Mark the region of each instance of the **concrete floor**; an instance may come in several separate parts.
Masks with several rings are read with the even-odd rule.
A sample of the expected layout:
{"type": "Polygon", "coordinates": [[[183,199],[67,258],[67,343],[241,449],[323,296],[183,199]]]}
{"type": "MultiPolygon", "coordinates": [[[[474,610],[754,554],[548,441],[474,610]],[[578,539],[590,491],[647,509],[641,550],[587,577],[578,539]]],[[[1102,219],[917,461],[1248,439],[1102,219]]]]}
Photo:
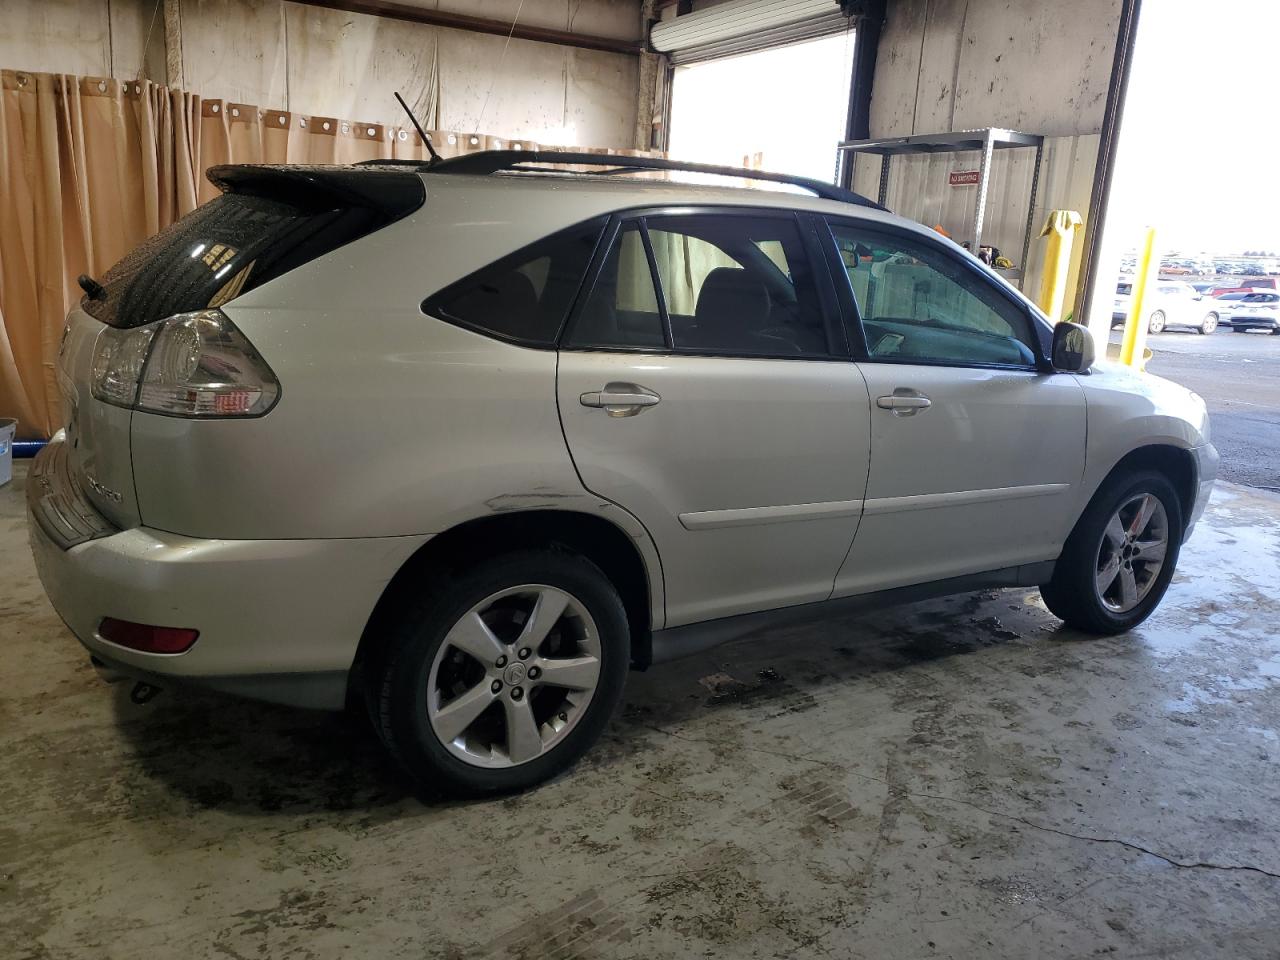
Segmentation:
{"type": "Polygon", "coordinates": [[[1183,556],[1180,573],[1161,610],[1134,635],[1094,641],[1060,629],[1031,591],[989,592],[771,635],[631,677],[625,708],[593,755],[568,775],[528,795],[466,805],[417,796],[383,762],[371,737],[351,720],[174,692],[138,708],[121,687],[105,688],[43,598],[25,547],[19,481],[0,491],[0,758],[0,956],[250,958],[617,957],[1184,957],[1277,958],[1280,947],[1280,497],[1224,486],[1183,556]]]}

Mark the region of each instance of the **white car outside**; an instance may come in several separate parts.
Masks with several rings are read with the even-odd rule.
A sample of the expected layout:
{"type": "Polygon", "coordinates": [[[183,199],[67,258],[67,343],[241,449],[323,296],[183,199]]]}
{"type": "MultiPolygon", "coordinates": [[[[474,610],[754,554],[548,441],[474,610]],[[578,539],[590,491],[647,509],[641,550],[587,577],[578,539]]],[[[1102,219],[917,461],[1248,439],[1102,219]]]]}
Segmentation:
{"type": "Polygon", "coordinates": [[[362,703],[390,752],[413,776],[473,795],[527,787],[567,767],[599,736],[621,695],[626,673],[757,629],[979,587],[1038,586],[1049,609],[1081,631],[1118,634],[1143,621],[1161,600],[1217,473],[1204,403],[1183,387],[1095,359],[1087,329],[1050,323],[1027,299],[946,238],[830,185],[795,181],[818,196],[636,180],[625,174],[662,161],[564,154],[481,153],[421,166],[219,168],[210,175],[225,192],[114,266],[70,313],[58,364],[67,425],[36,461],[26,488],[38,572],[55,607],[101,669],[155,686],[183,683],[295,705],[335,709],[362,703]],[[563,163],[607,165],[616,175],[545,172],[563,163]]]}
{"type": "Polygon", "coordinates": [[[1280,335],[1280,293],[1270,290],[1260,290],[1242,296],[1233,307],[1228,321],[1235,332],[1245,333],[1251,330],[1258,330],[1275,335],[1280,335]]]}
{"type": "MultiPolygon", "coordinates": [[[[1203,297],[1190,283],[1160,279],[1152,283],[1143,305],[1149,333],[1158,334],[1171,327],[1189,328],[1206,335],[1213,333],[1218,327],[1220,319],[1219,305],[1212,299],[1203,297]]],[[[1132,307],[1132,281],[1122,280],[1117,286],[1113,312],[1113,326],[1124,323],[1132,307]]]]}

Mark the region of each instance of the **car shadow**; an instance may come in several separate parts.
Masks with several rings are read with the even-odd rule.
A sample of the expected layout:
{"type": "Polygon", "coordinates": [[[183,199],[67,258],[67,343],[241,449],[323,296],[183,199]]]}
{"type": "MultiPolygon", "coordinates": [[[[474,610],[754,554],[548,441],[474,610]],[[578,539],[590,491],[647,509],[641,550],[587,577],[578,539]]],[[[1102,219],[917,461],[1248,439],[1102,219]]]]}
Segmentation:
{"type": "MultiPolygon", "coordinates": [[[[130,700],[131,682],[124,681],[112,687],[118,727],[132,747],[132,762],[195,807],[235,814],[303,814],[324,812],[397,810],[416,795],[414,787],[385,754],[371,726],[362,715],[296,709],[182,688],[170,688],[141,707],[130,700]]],[[[419,798],[434,804],[442,799],[423,794],[419,798]]]]}
{"type": "MultiPolygon", "coordinates": [[[[622,708],[583,763],[596,769],[622,764],[641,751],[657,723],[667,730],[714,710],[764,704],[781,714],[806,710],[829,688],[893,682],[898,674],[922,664],[978,654],[996,647],[1039,639],[1077,639],[1073,631],[1047,630],[1058,623],[1040,611],[1017,614],[1020,628],[1006,627],[997,611],[1021,610],[1024,591],[986,591],[786,629],[762,632],[700,654],[630,674],[622,708]]],[[[414,784],[388,758],[364,715],[356,712],[341,714],[299,710],[177,688],[140,707],[130,701],[128,682],[113,687],[119,728],[131,744],[135,764],[195,807],[242,815],[359,812],[373,823],[404,816],[416,805],[443,807],[458,803],[414,784]]]]}

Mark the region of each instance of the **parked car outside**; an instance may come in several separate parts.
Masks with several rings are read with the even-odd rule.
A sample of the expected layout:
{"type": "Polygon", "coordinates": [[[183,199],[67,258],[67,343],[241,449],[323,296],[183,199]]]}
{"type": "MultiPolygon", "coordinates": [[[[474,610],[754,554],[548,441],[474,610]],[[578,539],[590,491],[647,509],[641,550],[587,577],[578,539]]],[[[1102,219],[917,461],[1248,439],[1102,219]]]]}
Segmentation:
{"type": "Polygon", "coordinates": [[[1224,293],[1212,298],[1215,309],[1219,316],[1219,325],[1230,325],[1235,310],[1243,299],[1253,292],[1243,290],[1224,293]]]}
{"type": "Polygon", "coordinates": [[[1230,322],[1232,329],[1236,332],[1244,333],[1253,330],[1259,330],[1274,334],[1280,334],[1280,292],[1263,290],[1252,292],[1244,296],[1232,310],[1230,322]]]}
{"type": "Polygon", "coordinates": [[[1212,297],[1218,297],[1228,293],[1245,293],[1255,290],[1273,290],[1277,288],[1276,278],[1260,277],[1236,282],[1232,284],[1221,285],[1213,287],[1208,294],[1212,297]]]}
{"type": "Polygon", "coordinates": [[[1162,599],[1218,469],[1203,400],[1179,385],[1094,358],[1092,336],[1074,323],[1053,327],[1030,301],[945,237],[825,183],[792,180],[818,196],[545,171],[552,164],[652,167],[650,158],[499,151],[416,165],[214,168],[210,178],[225,192],[125,257],[70,312],[57,364],[67,424],[36,460],[27,487],[33,553],[52,604],[102,669],[153,684],[185,683],[300,706],[362,705],[390,753],[411,775],[457,793],[485,794],[527,787],[566,769],[599,737],[620,699],[627,672],[760,629],[899,601],[980,588],[1038,585],[1047,607],[1077,630],[1114,635],[1139,625],[1162,599]]]}
{"type": "MultiPolygon", "coordinates": [[[[1157,334],[1171,327],[1191,328],[1202,334],[1212,334],[1218,326],[1219,316],[1216,302],[1204,299],[1190,284],[1183,281],[1159,280],[1152,284],[1144,303],[1149,333],[1157,334]]],[[[1113,327],[1123,324],[1130,311],[1132,303],[1132,283],[1123,281],[1118,284],[1113,310],[1113,327]]]]}

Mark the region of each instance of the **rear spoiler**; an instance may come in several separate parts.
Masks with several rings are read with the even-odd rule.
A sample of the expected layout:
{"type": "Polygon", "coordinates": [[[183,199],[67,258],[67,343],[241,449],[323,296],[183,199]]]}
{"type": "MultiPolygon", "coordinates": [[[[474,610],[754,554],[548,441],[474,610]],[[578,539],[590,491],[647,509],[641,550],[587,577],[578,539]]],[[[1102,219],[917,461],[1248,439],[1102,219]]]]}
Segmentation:
{"type": "Polygon", "coordinates": [[[422,205],[425,199],[425,185],[418,174],[400,169],[380,169],[374,166],[266,165],[217,165],[207,171],[208,180],[225,193],[244,194],[279,200],[304,209],[321,210],[343,207],[359,207],[379,211],[393,220],[405,216],[422,205]]]}

